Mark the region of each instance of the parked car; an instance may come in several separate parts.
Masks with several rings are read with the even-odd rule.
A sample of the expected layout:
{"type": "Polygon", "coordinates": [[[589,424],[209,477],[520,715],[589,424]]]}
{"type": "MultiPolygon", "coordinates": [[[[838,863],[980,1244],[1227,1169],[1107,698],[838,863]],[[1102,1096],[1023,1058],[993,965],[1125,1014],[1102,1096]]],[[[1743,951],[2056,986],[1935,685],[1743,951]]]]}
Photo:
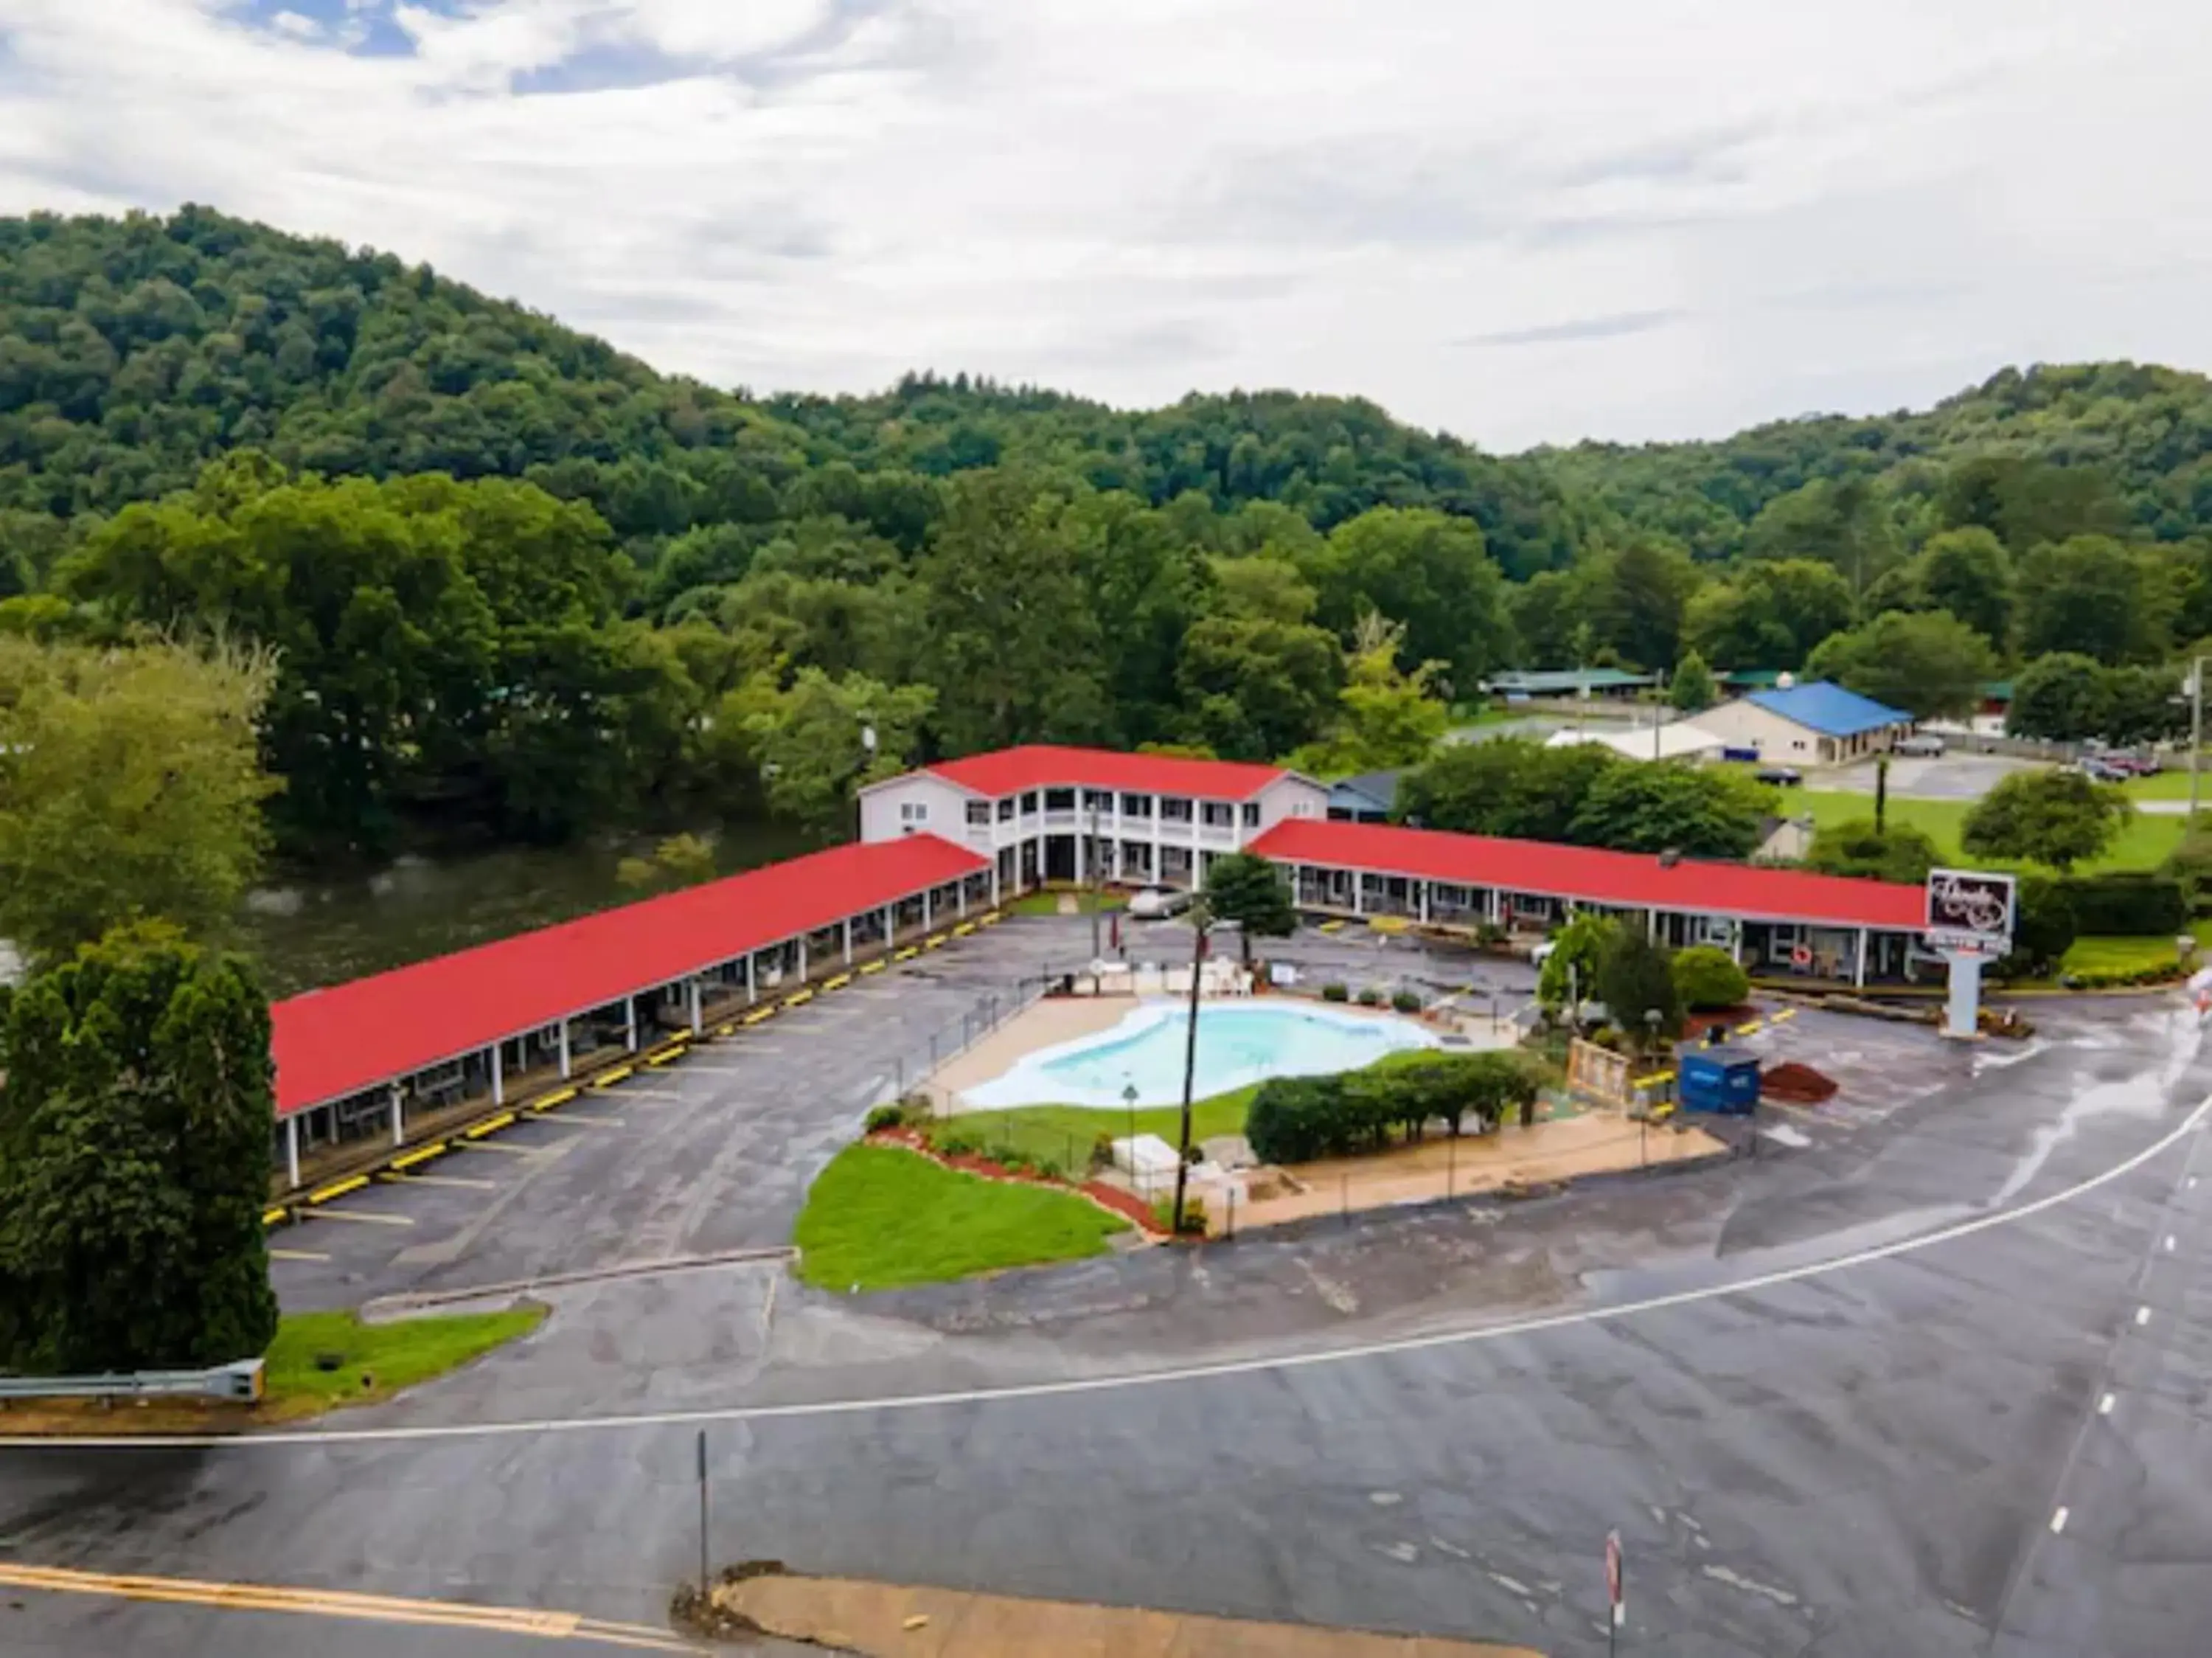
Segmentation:
{"type": "Polygon", "coordinates": [[[1762,768],[1754,773],[1755,780],[1763,784],[1782,787],[1794,787],[1802,784],[1803,779],[1801,772],[1792,767],[1770,766],[1762,768]]]}
{"type": "Polygon", "coordinates": [[[1945,741],[1940,735],[1929,733],[1914,733],[1894,744],[1894,753],[1902,756],[1922,758],[1940,758],[1945,752],[1945,741]]]}
{"type": "Polygon", "coordinates": [[[1180,914],[1190,907],[1194,894],[1187,889],[1152,887],[1141,889],[1131,896],[1127,906],[1128,914],[1135,919],[1164,919],[1180,914]]]}
{"type": "Polygon", "coordinates": [[[2103,758],[2090,755],[2080,761],[2076,769],[2083,775],[2097,782],[2107,783],[2124,783],[2132,774],[2103,758]]]}

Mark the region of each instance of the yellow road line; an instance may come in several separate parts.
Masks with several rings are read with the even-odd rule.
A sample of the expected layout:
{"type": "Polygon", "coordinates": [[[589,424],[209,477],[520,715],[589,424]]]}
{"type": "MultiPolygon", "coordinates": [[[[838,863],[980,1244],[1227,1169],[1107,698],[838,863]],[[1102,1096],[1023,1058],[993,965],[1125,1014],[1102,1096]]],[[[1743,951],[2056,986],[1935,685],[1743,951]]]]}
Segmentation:
{"type": "Polygon", "coordinates": [[[863,976],[878,973],[885,970],[887,962],[879,957],[863,965],[858,969],[860,975],[863,976]]]}
{"type": "Polygon", "coordinates": [[[451,1149],[446,1142],[441,1142],[416,1149],[392,1161],[387,1168],[393,1172],[404,1172],[437,1157],[451,1149]]]}
{"type": "Polygon", "coordinates": [[[517,1121],[517,1112],[507,1111],[473,1126],[465,1131],[465,1137],[471,1141],[477,1141],[513,1125],[517,1121]]]}
{"type": "Polygon", "coordinates": [[[602,1074],[593,1080],[591,1085],[594,1089],[604,1089],[623,1081],[635,1074],[635,1066],[625,1065],[614,1068],[602,1074]]]}
{"type": "Polygon", "coordinates": [[[310,1193],[306,1201],[312,1205],[319,1205],[367,1186],[369,1181],[368,1175],[356,1175],[331,1184],[310,1193]]]}
{"type": "Polygon", "coordinates": [[[331,1258],[328,1254],[321,1253],[272,1247],[266,1252],[270,1259],[308,1262],[327,1262],[331,1258]]]}

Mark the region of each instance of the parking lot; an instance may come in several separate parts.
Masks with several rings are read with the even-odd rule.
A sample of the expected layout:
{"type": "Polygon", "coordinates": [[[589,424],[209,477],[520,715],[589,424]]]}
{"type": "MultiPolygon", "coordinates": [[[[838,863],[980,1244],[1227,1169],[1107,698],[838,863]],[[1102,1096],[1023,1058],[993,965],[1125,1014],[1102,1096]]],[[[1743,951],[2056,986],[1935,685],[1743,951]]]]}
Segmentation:
{"type": "Polygon", "coordinates": [[[307,1211],[308,1218],[271,1233],[272,1275],[283,1305],[292,1310],[348,1306],[402,1292],[431,1292],[785,1245],[808,1184],[860,1128],[866,1112],[959,1041],[964,1017],[979,1028],[988,1009],[1010,1010],[1023,980],[1073,968],[1089,955],[1088,922],[1055,917],[1012,920],[841,989],[604,1089],[589,1088],[550,1112],[523,1114],[507,1128],[307,1211]]]}

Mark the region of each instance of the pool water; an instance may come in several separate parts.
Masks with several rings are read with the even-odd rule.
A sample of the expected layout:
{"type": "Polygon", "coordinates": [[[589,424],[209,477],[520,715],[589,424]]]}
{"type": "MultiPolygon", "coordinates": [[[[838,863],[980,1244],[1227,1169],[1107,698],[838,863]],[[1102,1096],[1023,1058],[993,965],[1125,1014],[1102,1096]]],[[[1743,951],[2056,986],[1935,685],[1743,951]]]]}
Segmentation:
{"type": "MultiPolygon", "coordinates": [[[[1393,1052],[1435,1045],[1429,1031],[1406,1019],[1280,1003],[1213,1003],[1200,1009],[1193,1097],[1205,1098],[1280,1076],[1325,1075],[1361,1069],[1393,1052]]],[[[1126,1088],[1134,1087],[1138,1106],[1153,1106],[1181,1103],[1188,1012],[1181,1003],[1151,1002],[1141,1004],[1109,1030],[1029,1054],[1002,1076],[963,1092],[963,1102],[972,1108],[1054,1103],[1106,1107],[1124,1106],[1126,1088]]]]}

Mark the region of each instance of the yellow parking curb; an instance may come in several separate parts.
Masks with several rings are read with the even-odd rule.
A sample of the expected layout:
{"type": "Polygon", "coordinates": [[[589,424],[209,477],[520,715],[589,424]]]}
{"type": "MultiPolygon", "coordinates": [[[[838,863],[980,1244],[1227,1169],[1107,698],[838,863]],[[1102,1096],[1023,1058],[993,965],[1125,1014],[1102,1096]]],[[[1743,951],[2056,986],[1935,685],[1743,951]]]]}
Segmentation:
{"type": "Polygon", "coordinates": [[[802,1006],[814,998],[815,993],[811,989],[803,989],[783,999],[781,1004],[781,1009],[789,1009],[802,1006]]]}
{"type": "Polygon", "coordinates": [[[926,950],[935,950],[943,947],[947,941],[945,935],[938,934],[925,937],[921,948],[926,950]]]}
{"type": "Polygon", "coordinates": [[[601,1074],[592,1082],[591,1086],[595,1089],[605,1089],[635,1075],[635,1066],[617,1066],[601,1074]]]}
{"type": "Polygon", "coordinates": [[[736,1023],[725,1023],[716,1027],[714,1034],[718,1038],[726,1038],[733,1034],[737,1027],[736,1023]]]}
{"type": "Polygon", "coordinates": [[[400,1172],[432,1160],[446,1152],[448,1149],[447,1142],[441,1141],[416,1149],[393,1160],[386,1166],[390,1171],[400,1172]]]}
{"type": "Polygon", "coordinates": [[[900,949],[894,954],[892,960],[896,962],[902,962],[915,957],[920,952],[915,947],[908,946],[900,949]]]}
{"type": "Polygon", "coordinates": [[[888,964],[885,960],[879,958],[862,965],[858,971],[860,975],[864,976],[880,972],[885,970],[888,964]]]}
{"type": "Polygon", "coordinates": [[[573,1100],[578,1097],[579,1090],[572,1087],[562,1089],[532,1102],[532,1108],[538,1111],[550,1110],[573,1100]]]}
{"type": "Polygon", "coordinates": [[[773,1016],[778,1009],[775,1005],[768,1005],[755,1009],[745,1015],[740,1022],[746,1027],[754,1026],[773,1016]]]}
{"type": "Polygon", "coordinates": [[[688,1044],[678,1044],[647,1057],[646,1063],[649,1067],[658,1068],[681,1058],[688,1051],[688,1044]]]}
{"type": "Polygon", "coordinates": [[[283,1223],[290,1218],[290,1211],[285,1207],[279,1206],[264,1210],[261,1219],[264,1228],[283,1223]]]}
{"type": "Polygon", "coordinates": [[[976,923],[969,922],[962,922],[951,930],[952,937],[963,937],[969,936],[974,932],[976,923]]]}
{"type": "Polygon", "coordinates": [[[311,1205],[320,1204],[367,1186],[371,1183],[368,1175],[357,1175],[334,1183],[310,1193],[306,1201],[311,1205]]]}
{"type": "Polygon", "coordinates": [[[994,926],[1005,918],[1000,912],[994,911],[978,918],[976,924],[981,927],[994,926]]]}
{"type": "Polygon", "coordinates": [[[517,1122],[517,1113],[509,1110],[465,1131],[465,1137],[471,1140],[482,1139],[517,1122]]]}
{"type": "Polygon", "coordinates": [[[824,993],[846,987],[853,982],[854,973],[848,972],[838,975],[825,982],[819,989],[824,993]]]}

